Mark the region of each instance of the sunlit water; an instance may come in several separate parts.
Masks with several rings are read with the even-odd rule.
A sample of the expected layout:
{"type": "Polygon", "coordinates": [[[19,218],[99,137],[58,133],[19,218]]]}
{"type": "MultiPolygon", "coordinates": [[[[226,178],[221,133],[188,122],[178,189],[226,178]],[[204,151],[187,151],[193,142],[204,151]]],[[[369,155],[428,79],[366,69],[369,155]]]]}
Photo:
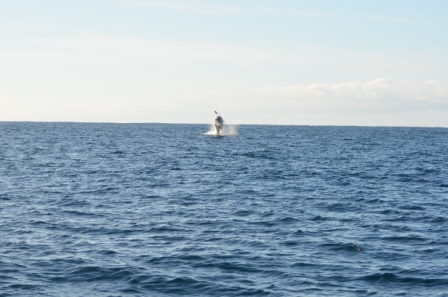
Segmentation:
{"type": "Polygon", "coordinates": [[[447,129],[277,126],[240,126],[223,132],[224,137],[211,137],[209,125],[25,123],[0,123],[0,296],[366,296],[448,296],[448,166],[447,129]]]}

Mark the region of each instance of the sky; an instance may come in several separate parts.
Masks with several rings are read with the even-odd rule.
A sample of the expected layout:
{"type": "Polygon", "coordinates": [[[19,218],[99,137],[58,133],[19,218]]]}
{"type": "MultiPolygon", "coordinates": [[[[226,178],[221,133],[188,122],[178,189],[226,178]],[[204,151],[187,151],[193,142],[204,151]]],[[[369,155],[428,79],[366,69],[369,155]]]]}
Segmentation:
{"type": "Polygon", "coordinates": [[[123,123],[212,123],[215,109],[220,112],[227,123],[236,124],[396,126],[448,127],[448,1],[440,0],[161,0],[0,0],[0,121],[118,122],[123,123]]]}

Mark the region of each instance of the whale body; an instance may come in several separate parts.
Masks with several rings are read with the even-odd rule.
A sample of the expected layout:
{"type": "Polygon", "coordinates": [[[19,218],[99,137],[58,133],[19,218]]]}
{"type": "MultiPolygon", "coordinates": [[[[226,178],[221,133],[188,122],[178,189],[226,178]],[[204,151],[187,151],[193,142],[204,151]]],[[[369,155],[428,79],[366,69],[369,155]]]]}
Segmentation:
{"type": "Polygon", "coordinates": [[[217,133],[217,134],[221,134],[222,128],[223,130],[224,122],[224,121],[222,117],[219,113],[215,111],[216,116],[215,121],[215,126],[217,133]]]}

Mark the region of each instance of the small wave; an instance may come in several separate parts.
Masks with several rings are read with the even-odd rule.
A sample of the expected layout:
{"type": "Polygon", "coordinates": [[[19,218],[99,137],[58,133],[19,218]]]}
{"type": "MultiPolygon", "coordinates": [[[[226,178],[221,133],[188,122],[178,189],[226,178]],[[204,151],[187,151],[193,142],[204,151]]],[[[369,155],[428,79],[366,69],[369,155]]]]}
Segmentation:
{"type": "MultiPolygon", "coordinates": [[[[255,151],[243,153],[241,154],[242,156],[257,159],[263,159],[272,160],[276,160],[278,159],[274,153],[273,155],[273,152],[269,150],[262,150],[258,151],[255,151]]],[[[266,171],[268,172],[262,172],[260,173],[262,178],[270,178],[272,177],[270,173],[274,172],[275,175],[275,171],[271,170],[266,171]]]]}
{"type": "Polygon", "coordinates": [[[394,281],[398,279],[398,276],[392,273],[376,273],[374,274],[368,275],[360,278],[362,279],[362,280],[375,282],[384,281],[388,282],[389,281],[394,281]]]}
{"type": "Polygon", "coordinates": [[[294,240],[288,240],[282,243],[284,246],[291,247],[298,246],[299,244],[299,242],[294,240]]]}
{"type": "MultiPolygon", "coordinates": [[[[73,270],[69,273],[65,279],[67,281],[76,281],[80,282],[85,281],[90,281],[109,280],[107,281],[116,280],[123,280],[125,281],[139,272],[133,268],[127,267],[112,267],[108,268],[97,266],[85,266],[73,270]]],[[[62,281],[63,279],[59,280],[62,281]]]]}
{"type": "Polygon", "coordinates": [[[21,290],[30,291],[38,289],[39,287],[35,285],[23,284],[11,284],[13,285],[9,285],[8,288],[14,290],[21,290]]]}
{"type": "Polygon", "coordinates": [[[400,206],[399,209],[406,210],[417,210],[424,211],[425,209],[425,207],[417,205],[402,205],[404,206],[400,206]]]}
{"type": "Polygon", "coordinates": [[[258,273],[263,271],[259,269],[253,265],[246,263],[241,263],[234,261],[223,261],[221,262],[207,263],[197,265],[197,267],[204,267],[218,269],[222,271],[228,272],[243,273],[258,273]]]}
{"type": "Polygon", "coordinates": [[[296,235],[300,235],[305,234],[305,232],[299,229],[295,231],[291,234],[296,235]]]}
{"type": "Polygon", "coordinates": [[[0,200],[6,201],[11,200],[10,198],[5,195],[1,194],[0,195],[0,200]]]}
{"type": "Polygon", "coordinates": [[[280,218],[277,220],[281,223],[286,224],[290,224],[298,222],[299,222],[301,221],[296,218],[290,217],[286,217],[284,218],[280,218]]]}
{"type": "Polygon", "coordinates": [[[154,227],[153,227],[148,230],[147,232],[152,233],[167,233],[171,234],[172,233],[176,233],[188,231],[188,230],[184,228],[180,228],[167,225],[162,225],[154,227]]]}
{"type": "Polygon", "coordinates": [[[116,150],[110,153],[113,155],[123,155],[126,153],[124,151],[120,150],[116,150]]]}
{"type": "Polygon", "coordinates": [[[253,296],[268,296],[271,292],[263,289],[255,288],[251,288],[250,285],[246,287],[229,285],[229,283],[224,283],[213,278],[213,282],[203,280],[199,280],[195,278],[183,276],[176,277],[160,276],[154,276],[152,277],[140,277],[133,280],[133,284],[139,284],[141,288],[142,288],[148,292],[156,292],[164,294],[169,294],[175,296],[253,296]]]}
{"type": "Polygon", "coordinates": [[[351,253],[352,252],[356,253],[360,253],[365,251],[365,248],[363,246],[356,244],[351,243],[347,244],[341,243],[337,243],[335,244],[323,244],[322,246],[326,248],[328,248],[333,251],[342,252],[347,252],[351,253]]]}
{"type": "Polygon", "coordinates": [[[235,211],[234,215],[240,217],[244,217],[249,216],[254,214],[255,212],[251,210],[241,210],[236,212],[235,211]]]}
{"type": "Polygon", "coordinates": [[[310,220],[315,221],[327,221],[328,219],[327,217],[319,216],[321,215],[317,215],[315,216],[310,220]]]}
{"type": "Polygon", "coordinates": [[[364,276],[359,279],[363,280],[376,283],[381,282],[386,282],[386,283],[390,282],[405,283],[409,284],[410,283],[415,285],[436,286],[444,286],[448,285],[448,280],[446,279],[425,278],[413,277],[400,277],[399,275],[392,273],[376,273],[370,275],[364,276]]]}
{"type": "Polygon", "coordinates": [[[381,238],[384,240],[391,241],[406,242],[419,241],[417,242],[426,241],[426,238],[424,238],[418,235],[406,235],[402,236],[393,236],[385,237],[381,238]]]}
{"type": "Polygon", "coordinates": [[[447,221],[448,221],[448,218],[444,217],[442,217],[438,216],[440,217],[435,217],[430,220],[430,222],[435,223],[443,223],[447,221]]]}

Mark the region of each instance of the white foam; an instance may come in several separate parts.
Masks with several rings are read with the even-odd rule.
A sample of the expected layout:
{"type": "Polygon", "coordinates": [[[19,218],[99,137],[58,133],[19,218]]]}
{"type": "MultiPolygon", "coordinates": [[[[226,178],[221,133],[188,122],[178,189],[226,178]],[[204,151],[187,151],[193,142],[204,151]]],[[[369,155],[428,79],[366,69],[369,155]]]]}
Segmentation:
{"type": "Polygon", "coordinates": [[[203,133],[203,135],[218,136],[235,136],[239,135],[238,130],[238,126],[225,124],[222,129],[221,131],[222,132],[218,134],[216,129],[214,125],[210,125],[209,131],[205,133],[203,133]]]}

